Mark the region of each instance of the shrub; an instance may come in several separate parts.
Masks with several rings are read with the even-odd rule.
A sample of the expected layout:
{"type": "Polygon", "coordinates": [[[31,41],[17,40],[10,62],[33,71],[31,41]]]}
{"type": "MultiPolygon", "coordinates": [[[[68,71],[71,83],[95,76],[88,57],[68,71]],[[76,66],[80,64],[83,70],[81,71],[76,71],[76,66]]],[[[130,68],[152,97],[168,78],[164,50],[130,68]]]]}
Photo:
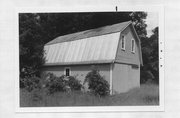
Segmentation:
{"type": "Polygon", "coordinates": [[[20,88],[24,88],[30,92],[31,91],[35,89],[40,89],[41,87],[40,82],[40,78],[35,76],[30,77],[20,78],[20,88]]]}
{"type": "Polygon", "coordinates": [[[58,77],[56,76],[52,73],[48,73],[46,78],[45,79],[46,83],[45,81],[45,86],[47,89],[49,94],[51,94],[55,92],[62,91],[64,91],[65,85],[65,81],[63,80],[64,76],[58,77]]]}
{"type": "Polygon", "coordinates": [[[92,92],[96,95],[100,96],[100,97],[109,95],[110,90],[109,89],[109,83],[100,75],[99,70],[95,69],[91,69],[93,70],[87,74],[85,79],[84,83],[88,82],[88,86],[90,87],[88,87],[90,90],[92,92]]]}
{"type": "Polygon", "coordinates": [[[80,81],[78,81],[75,77],[71,76],[67,76],[69,77],[63,75],[59,77],[55,76],[53,73],[49,73],[45,76],[43,77],[47,77],[45,79],[46,83],[45,81],[45,86],[47,89],[49,91],[47,92],[51,94],[55,92],[63,92],[68,91],[66,92],[73,90],[81,90],[82,84],[81,86],[80,81]]]}
{"type": "Polygon", "coordinates": [[[68,86],[72,89],[70,90],[81,90],[82,86],[79,80],[75,79],[77,78],[73,76],[69,76],[68,78],[69,80],[67,82],[68,86]]]}

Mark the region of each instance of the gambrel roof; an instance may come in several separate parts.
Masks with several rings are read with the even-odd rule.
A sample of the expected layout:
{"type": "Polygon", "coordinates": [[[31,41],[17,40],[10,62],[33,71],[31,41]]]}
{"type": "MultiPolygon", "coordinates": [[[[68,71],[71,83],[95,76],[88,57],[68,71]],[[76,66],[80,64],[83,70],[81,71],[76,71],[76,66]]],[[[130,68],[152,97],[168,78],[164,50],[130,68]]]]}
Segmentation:
{"type": "Polygon", "coordinates": [[[130,21],[126,22],[125,22],[112,25],[102,27],[94,29],[92,29],[80,32],[70,34],[62,36],[60,36],[51,41],[46,44],[47,45],[58,43],[66,42],[68,41],[72,41],[76,40],[83,39],[91,37],[98,36],[111,33],[120,32],[128,25],[132,22],[130,21]]]}
{"type": "MultiPolygon", "coordinates": [[[[82,64],[86,64],[109,63],[113,63],[115,60],[119,40],[120,36],[120,32],[122,32],[125,28],[131,24],[133,28],[133,26],[131,21],[127,21],[129,22],[125,22],[107,26],[98,28],[70,34],[62,36],[60,36],[49,42],[44,46],[45,54],[45,58],[46,60],[45,65],[63,65],[82,64]]],[[[139,45],[140,47],[140,41],[137,35],[139,45]]],[[[141,65],[142,63],[142,57],[140,57],[141,65]]],[[[141,51],[140,49],[140,53],[141,55],[141,51]]],[[[135,33],[137,36],[136,32],[135,33]]]]}

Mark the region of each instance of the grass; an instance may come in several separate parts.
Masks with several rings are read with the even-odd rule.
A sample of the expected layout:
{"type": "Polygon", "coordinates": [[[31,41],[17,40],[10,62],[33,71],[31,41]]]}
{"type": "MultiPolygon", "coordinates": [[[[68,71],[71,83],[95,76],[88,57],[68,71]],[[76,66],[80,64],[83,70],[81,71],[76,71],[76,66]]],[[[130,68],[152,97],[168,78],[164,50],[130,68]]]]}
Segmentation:
{"type": "Polygon", "coordinates": [[[141,85],[141,87],[139,88],[135,88],[127,92],[128,93],[123,93],[105,97],[100,98],[89,93],[76,92],[66,93],[62,92],[58,92],[54,94],[50,95],[48,95],[42,90],[38,90],[30,92],[25,91],[27,90],[21,89],[20,92],[20,106],[23,107],[32,107],[59,106],[131,106],[154,105],[159,105],[159,89],[158,85],[152,85],[147,84],[149,85],[141,85]]]}

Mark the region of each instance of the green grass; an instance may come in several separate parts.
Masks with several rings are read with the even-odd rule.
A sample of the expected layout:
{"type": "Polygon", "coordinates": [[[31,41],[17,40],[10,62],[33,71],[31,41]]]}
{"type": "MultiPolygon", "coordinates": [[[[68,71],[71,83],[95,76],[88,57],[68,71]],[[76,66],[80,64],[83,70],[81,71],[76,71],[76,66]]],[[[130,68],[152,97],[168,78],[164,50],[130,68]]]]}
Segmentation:
{"type": "Polygon", "coordinates": [[[123,93],[105,97],[100,98],[91,94],[88,93],[76,92],[67,93],[59,92],[51,95],[47,95],[43,90],[38,91],[38,90],[31,92],[27,92],[26,90],[22,89],[20,91],[20,106],[23,107],[31,107],[58,106],[130,106],[134,105],[135,106],[140,105],[138,106],[147,105],[159,105],[159,89],[158,85],[141,85],[141,87],[139,88],[135,88],[131,90],[126,93],[123,93]]]}

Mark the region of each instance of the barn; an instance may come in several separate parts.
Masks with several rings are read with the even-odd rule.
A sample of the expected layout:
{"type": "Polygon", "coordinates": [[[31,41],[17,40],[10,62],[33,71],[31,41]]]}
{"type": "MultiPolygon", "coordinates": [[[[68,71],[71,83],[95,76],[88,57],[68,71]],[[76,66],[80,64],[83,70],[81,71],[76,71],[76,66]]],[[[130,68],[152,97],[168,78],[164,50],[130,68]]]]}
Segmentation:
{"type": "Polygon", "coordinates": [[[127,92],[129,90],[135,87],[140,87],[140,66],[143,65],[140,40],[131,21],[130,21],[120,23],[106,26],[98,28],[70,34],[62,36],[60,36],[49,42],[44,46],[45,56],[45,62],[44,66],[42,70],[44,72],[49,72],[53,73],[58,76],[64,75],[69,76],[76,76],[83,84],[86,74],[92,70],[92,66],[96,66],[100,70],[100,74],[109,82],[110,86],[111,94],[127,92]]]}

